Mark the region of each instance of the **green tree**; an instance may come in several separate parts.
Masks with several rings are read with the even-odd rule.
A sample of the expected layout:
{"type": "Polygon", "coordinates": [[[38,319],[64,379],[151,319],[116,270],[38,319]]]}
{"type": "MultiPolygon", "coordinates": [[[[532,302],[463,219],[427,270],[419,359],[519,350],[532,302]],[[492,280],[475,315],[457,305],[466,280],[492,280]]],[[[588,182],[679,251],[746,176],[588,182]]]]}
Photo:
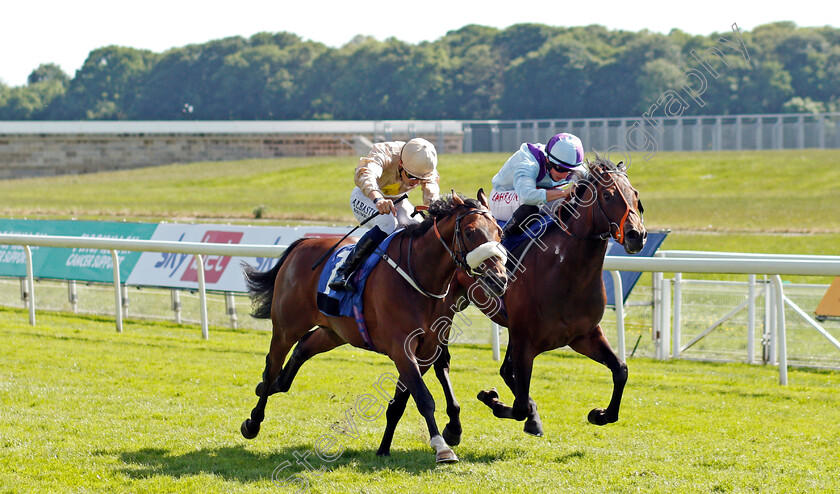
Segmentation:
{"type": "Polygon", "coordinates": [[[216,86],[211,83],[214,75],[221,70],[227,56],[235,53],[248,46],[245,39],[237,36],[216,40],[202,44],[196,44],[170,50],[161,55],[149,72],[143,78],[137,99],[131,113],[145,119],[179,119],[187,117],[198,119],[227,119],[226,98],[220,95],[216,86]],[[188,114],[183,113],[186,105],[194,111],[188,114]]]}
{"type": "Polygon", "coordinates": [[[451,84],[451,89],[441,97],[448,102],[445,106],[444,118],[461,119],[476,119],[499,118],[501,111],[499,107],[503,88],[503,79],[499,75],[504,70],[498,56],[488,44],[473,45],[458,59],[452,60],[447,77],[451,84]]]}
{"type": "MultiPolygon", "coordinates": [[[[649,111],[652,105],[656,105],[666,90],[679,91],[684,83],[685,73],[685,68],[663,58],[647,61],[638,72],[636,83],[638,90],[638,99],[634,114],[641,115],[649,111]]],[[[655,116],[665,116],[662,109],[657,109],[655,116]]],[[[688,98],[684,95],[680,96],[688,98]]]]}
{"type": "Polygon", "coordinates": [[[494,38],[499,31],[498,29],[490,27],[471,24],[459,29],[447,32],[445,36],[436,41],[435,44],[444,44],[450,57],[454,59],[462,59],[472,47],[479,45],[492,45],[494,38]]]}
{"type": "Polygon", "coordinates": [[[0,120],[35,120],[51,118],[54,103],[60,100],[65,93],[69,78],[56,64],[42,65],[28,76],[29,83],[25,86],[10,88],[0,84],[0,120]]]}
{"type": "Polygon", "coordinates": [[[444,89],[446,84],[441,67],[446,56],[445,52],[434,46],[428,44],[416,47],[393,38],[380,42],[371,37],[358,37],[338,50],[330,50],[317,59],[315,68],[307,74],[304,85],[308,88],[304,93],[313,103],[312,115],[316,118],[357,119],[374,119],[435,118],[442,110],[444,89]]]}
{"type": "Polygon", "coordinates": [[[825,97],[821,94],[820,79],[825,76],[825,71],[828,59],[829,44],[820,33],[810,29],[797,29],[779,43],[775,48],[776,56],[791,77],[791,84],[796,94],[801,97],[825,97]]]}
{"type": "Polygon", "coordinates": [[[597,62],[581,43],[563,36],[559,36],[546,43],[540,50],[513,61],[504,74],[504,91],[500,106],[506,118],[563,118],[587,116],[586,101],[581,97],[592,83],[590,75],[597,62]]]}
{"type": "Polygon", "coordinates": [[[525,23],[511,26],[502,31],[495,34],[492,41],[494,49],[498,54],[501,63],[507,64],[519,57],[527,56],[530,52],[539,50],[553,37],[563,34],[565,30],[541,24],[525,23]]]}
{"type": "Polygon", "coordinates": [[[42,64],[28,76],[27,81],[29,85],[47,81],[58,81],[61,85],[66,87],[70,81],[69,77],[58,65],[50,63],[51,64],[42,64]]]}
{"type": "Polygon", "coordinates": [[[742,58],[731,58],[732,62],[726,69],[721,78],[722,85],[730,89],[728,112],[732,114],[767,113],[778,113],[783,111],[783,105],[794,96],[790,75],[778,61],[770,61],[760,62],[755,59],[751,59],[749,64],[744,62],[742,58]]]}
{"type": "Polygon", "coordinates": [[[54,116],[66,119],[130,119],[130,109],[135,102],[140,84],[149,69],[155,62],[158,56],[151,51],[115,46],[110,46],[92,51],[81,68],[70,82],[67,92],[57,106],[54,116]]]}
{"type": "Polygon", "coordinates": [[[674,90],[690,105],[686,114],[720,114],[836,109],[840,103],[840,28],[800,28],[791,22],[778,22],[739,32],[750,51],[748,61],[720,42],[720,37],[734,38],[730,31],[697,37],[675,29],[666,36],[645,31],[610,30],[600,25],[567,28],[534,23],[514,25],[503,30],[471,23],[434,41],[413,45],[394,39],[381,41],[362,35],[336,50],[287,32],[255,34],[249,38],[232,37],[176,48],[160,54],[112,45],[92,51],[82,68],[71,79],[54,64],[43,64],[31,73],[26,86],[14,89],[0,84],[0,119],[372,119],[636,117],[647,112],[667,89],[674,90]],[[695,69],[704,74],[707,82],[702,105],[684,90],[686,71],[695,69]],[[720,74],[716,77],[689,54],[706,52],[710,47],[723,50],[727,60],[710,59],[720,74]]]}
{"type": "Polygon", "coordinates": [[[667,73],[660,74],[657,79],[652,73],[640,78],[646,67],[650,71],[667,67],[681,67],[685,66],[679,47],[674,40],[660,34],[652,34],[647,31],[642,31],[631,38],[621,37],[626,41],[626,45],[615,52],[614,56],[593,69],[591,76],[592,82],[584,96],[589,116],[598,117],[616,117],[637,116],[639,109],[648,107],[656,101],[644,99],[657,92],[660,87],[671,75],[667,73]],[[639,84],[656,83],[656,87],[643,87],[639,84]],[[646,65],[655,60],[662,60],[658,65],[646,65]]]}

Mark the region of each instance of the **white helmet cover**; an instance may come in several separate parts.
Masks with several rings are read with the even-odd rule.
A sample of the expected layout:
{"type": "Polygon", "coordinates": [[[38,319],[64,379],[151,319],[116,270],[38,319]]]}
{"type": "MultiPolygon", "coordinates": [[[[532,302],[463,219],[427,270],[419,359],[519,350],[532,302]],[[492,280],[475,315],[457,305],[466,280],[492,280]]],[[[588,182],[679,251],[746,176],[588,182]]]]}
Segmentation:
{"type": "Polygon", "coordinates": [[[553,165],[559,165],[570,170],[583,164],[584,156],[584,151],[583,146],[579,138],[573,134],[565,133],[560,133],[552,137],[546,145],[545,150],[549,162],[553,165]]]}
{"type": "Polygon", "coordinates": [[[428,141],[422,138],[415,138],[408,141],[403,147],[401,153],[401,158],[404,169],[410,174],[421,179],[428,179],[432,177],[436,171],[437,159],[437,153],[435,147],[428,141]]]}

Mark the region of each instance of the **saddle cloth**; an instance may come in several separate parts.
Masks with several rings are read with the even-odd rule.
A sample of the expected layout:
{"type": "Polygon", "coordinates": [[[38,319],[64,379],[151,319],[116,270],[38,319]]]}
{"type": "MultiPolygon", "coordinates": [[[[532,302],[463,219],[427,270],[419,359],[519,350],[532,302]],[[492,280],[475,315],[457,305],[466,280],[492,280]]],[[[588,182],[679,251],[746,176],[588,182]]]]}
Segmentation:
{"type": "MultiPolygon", "coordinates": [[[[502,246],[509,252],[513,252],[523,243],[530,238],[536,238],[543,234],[546,230],[555,221],[548,215],[542,215],[537,219],[530,219],[526,227],[522,232],[502,239],[502,246]]],[[[500,227],[504,228],[506,222],[496,220],[500,227]]]]}
{"type": "Polygon", "coordinates": [[[318,281],[317,298],[318,309],[325,315],[335,317],[353,317],[368,348],[375,351],[366,329],[363,313],[363,296],[368,276],[381,259],[381,255],[386,251],[394,235],[401,230],[397,230],[386,238],[362,263],[352,275],[352,283],[357,288],[355,292],[341,290],[337,291],[329,288],[328,283],[354,247],[353,243],[337,249],[327,260],[318,281]]]}

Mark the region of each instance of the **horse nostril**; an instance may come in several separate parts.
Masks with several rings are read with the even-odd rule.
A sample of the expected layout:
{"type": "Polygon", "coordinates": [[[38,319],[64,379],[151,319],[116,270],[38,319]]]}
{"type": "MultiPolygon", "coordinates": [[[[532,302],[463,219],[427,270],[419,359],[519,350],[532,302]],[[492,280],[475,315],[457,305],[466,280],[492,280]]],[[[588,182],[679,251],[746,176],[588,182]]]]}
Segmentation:
{"type": "Polygon", "coordinates": [[[628,240],[635,241],[639,239],[641,235],[640,232],[634,229],[627,232],[626,236],[628,240]]]}
{"type": "Polygon", "coordinates": [[[497,296],[501,296],[505,291],[507,287],[508,281],[507,276],[497,274],[495,275],[489,276],[489,280],[488,286],[491,290],[497,296]]]}

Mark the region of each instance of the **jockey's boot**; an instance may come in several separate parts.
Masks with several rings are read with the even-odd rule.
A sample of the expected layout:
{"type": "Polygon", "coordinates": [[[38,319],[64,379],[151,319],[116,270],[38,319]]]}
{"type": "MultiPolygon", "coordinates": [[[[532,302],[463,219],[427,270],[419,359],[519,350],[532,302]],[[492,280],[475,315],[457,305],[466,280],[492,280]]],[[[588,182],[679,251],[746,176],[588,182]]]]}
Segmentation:
{"type": "Polygon", "coordinates": [[[535,205],[526,205],[528,204],[518,207],[510,219],[505,225],[502,232],[502,237],[507,238],[518,234],[523,233],[524,222],[530,217],[539,213],[539,207],[535,205]]]}
{"type": "Polygon", "coordinates": [[[361,264],[388,235],[378,227],[374,227],[361,238],[336,272],[335,276],[331,279],[328,285],[330,289],[338,291],[342,290],[354,292],[356,288],[353,284],[351,279],[352,275],[361,264]]]}

